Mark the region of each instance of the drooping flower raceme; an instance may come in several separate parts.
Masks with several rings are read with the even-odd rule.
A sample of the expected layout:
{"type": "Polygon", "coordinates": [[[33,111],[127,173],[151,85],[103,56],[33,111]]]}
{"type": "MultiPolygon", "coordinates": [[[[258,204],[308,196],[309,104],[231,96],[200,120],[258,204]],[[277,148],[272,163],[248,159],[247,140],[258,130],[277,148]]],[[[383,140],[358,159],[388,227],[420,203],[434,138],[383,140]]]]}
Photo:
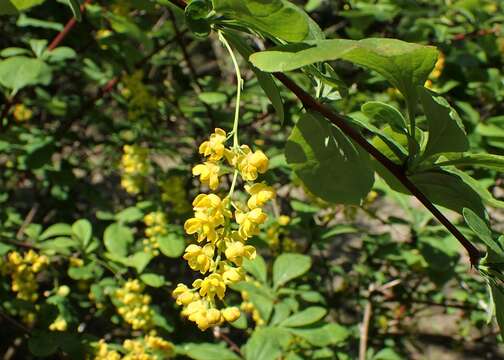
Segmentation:
{"type": "Polygon", "coordinates": [[[239,318],[240,310],[236,307],[220,306],[223,302],[228,287],[244,279],[245,273],[242,267],[243,259],[253,259],[256,255],[255,247],[247,244],[247,240],[259,233],[260,227],[268,218],[262,207],[276,196],[274,189],[264,183],[252,183],[268,169],[268,158],[261,150],[254,151],[245,145],[225,148],[227,136],[223,129],[216,129],[209,139],[200,145],[199,151],[205,158],[204,162],[193,167],[193,176],[199,176],[201,183],[213,191],[217,190],[221,183],[219,178],[231,169],[234,174],[229,195],[222,197],[215,193],[199,194],[193,201],[194,216],[184,223],[185,233],[195,236],[195,244],[191,244],[187,247],[183,256],[188,262],[191,269],[200,272],[204,277],[193,281],[191,288],[184,284],[179,284],[172,294],[177,304],[183,306],[182,315],[194,322],[202,330],[221,324],[225,321],[232,322],[239,318]],[[232,197],[238,175],[245,181],[244,189],[250,196],[246,204],[234,201],[232,197]]]}
{"type": "Polygon", "coordinates": [[[123,155],[121,159],[121,165],[122,173],[121,186],[129,193],[134,195],[138,194],[143,186],[145,177],[149,174],[150,167],[148,159],[149,155],[149,149],[134,145],[124,145],[123,150],[123,155]]]}

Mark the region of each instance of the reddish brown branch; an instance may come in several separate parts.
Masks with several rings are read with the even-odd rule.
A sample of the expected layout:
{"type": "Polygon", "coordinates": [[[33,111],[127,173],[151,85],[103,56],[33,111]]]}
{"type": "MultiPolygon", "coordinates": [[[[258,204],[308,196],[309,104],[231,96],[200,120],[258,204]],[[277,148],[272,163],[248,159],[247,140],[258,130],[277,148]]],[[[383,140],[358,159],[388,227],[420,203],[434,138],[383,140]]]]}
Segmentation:
{"type": "MultiPolygon", "coordinates": [[[[49,51],[51,51],[57,47],[63,40],[77,23],[77,20],[73,16],[67,23],[65,26],[57,35],[52,41],[49,45],[47,49],[49,51]]],[[[85,0],[83,4],[80,7],[80,11],[83,12],[85,11],[85,5],[91,3],[91,0],[85,0]]]]}
{"type": "Polygon", "coordinates": [[[403,186],[409,190],[411,194],[417,198],[434,216],[439,222],[445,226],[467,251],[472,265],[477,266],[481,256],[479,251],[436,207],[406,175],[403,168],[390,160],[373,145],[366,140],[361,134],[350,125],[344,116],[336,113],[329,107],[320,103],[303,90],[283,73],[274,73],[274,76],[279,80],[290,90],[294,93],[307,109],[321,114],[344,132],[348,136],[363,148],[400,181],[403,186]]]}

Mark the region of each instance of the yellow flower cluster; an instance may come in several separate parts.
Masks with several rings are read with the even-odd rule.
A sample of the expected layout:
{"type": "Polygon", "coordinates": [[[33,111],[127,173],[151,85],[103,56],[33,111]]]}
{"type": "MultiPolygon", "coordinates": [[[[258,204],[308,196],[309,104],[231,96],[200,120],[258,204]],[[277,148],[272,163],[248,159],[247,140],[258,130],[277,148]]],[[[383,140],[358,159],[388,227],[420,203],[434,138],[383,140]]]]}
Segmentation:
{"type": "Polygon", "coordinates": [[[18,122],[23,122],[27,121],[31,119],[33,115],[33,112],[23,104],[16,104],[14,107],[13,113],[14,119],[18,122]]]}
{"type": "Polygon", "coordinates": [[[264,318],[263,320],[258,310],[255,307],[252,302],[249,301],[249,295],[246,291],[242,291],[241,294],[243,301],[240,307],[245,313],[248,313],[252,315],[252,318],[255,322],[257,326],[261,326],[265,324],[264,318]]]}
{"type": "Polygon", "coordinates": [[[143,240],[144,248],[144,252],[151,253],[155,256],[159,255],[158,246],[159,248],[158,239],[159,237],[168,234],[167,225],[167,221],[166,216],[163,212],[159,211],[155,211],[148,214],[144,217],[144,223],[146,226],[145,233],[146,239],[143,240]]]}
{"type": "Polygon", "coordinates": [[[124,75],[122,82],[123,86],[121,90],[122,95],[128,99],[128,119],[131,121],[136,121],[143,118],[152,118],[156,113],[158,100],[145,84],[143,82],[144,73],[140,70],[136,70],[132,75],[124,75]]]}
{"type": "Polygon", "coordinates": [[[117,351],[113,350],[109,350],[109,347],[105,341],[105,340],[101,339],[98,344],[98,346],[97,350],[95,354],[94,360],[121,360],[121,356],[117,351]]]}
{"type": "Polygon", "coordinates": [[[109,347],[103,339],[99,341],[97,350],[94,360],[159,360],[172,358],[174,355],[174,345],[170,342],[158,337],[155,331],[152,331],[142,339],[126,339],[123,343],[123,347],[126,353],[121,357],[120,353],[113,350],[109,350],[109,347]]]}
{"type": "Polygon", "coordinates": [[[67,322],[62,316],[58,316],[49,326],[49,330],[54,331],[66,331],[68,326],[67,322]]]}
{"type": "Polygon", "coordinates": [[[290,223],[290,217],[285,215],[280,215],[276,220],[266,231],[266,238],[269,246],[274,253],[280,250],[284,252],[295,252],[300,251],[299,244],[295,242],[292,238],[288,237],[288,232],[285,227],[290,223]]]}
{"type": "Polygon", "coordinates": [[[126,282],[122,288],[116,290],[115,295],[116,299],[122,304],[117,308],[118,312],[126,322],[130,324],[134,330],[143,329],[148,329],[152,327],[153,315],[153,311],[150,307],[151,297],[146,294],[142,294],[144,287],[137,279],[131,280],[131,279],[126,282]]]}
{"type": "Polygon", "coordinates": [[[121,166],[123,175],[121,181],[121,185],[129,194],[138,194],[143,186],[145,176],[147,176],[150,168],[149,161],[148,162],[149,152],[148,148],[144,148],[136,145],[124,145],[123,150],[123,155],[121,159],[121,166]]]}
{"type": "Polygon", "coordinates": [[[16,298],[27,301],[34,302],[38,299],[38,285],[36,279],[36,275],[44,269],[49,263],[49,259],[44,255],[40,255],[31,249],[23,255],[16,251],[10,252],[7,256],[7,261],[3,263],[0,263],[0,273],[4,275],[10,274],[12,281],[11,286],[11,290],[16,293],[16,298]]]}
{"type": "Polygon", "coordinates": [[[241,266],[244,258],[253,259],[257,255],[254,247],[246,244],[248,239],[259,233],[259,227],[268,218],[262,208],[267,202],[275,197],[275,190],[263,183],[252,183],[259,176],[268,170],[268,159],[262,151],[258,150],[254,152],[246,145],[225,148],[227,136],[223,129],[216,129],[209,139],[199,146],[199,151],[205,158],[204,163],[193,167],[193,175],[200,177],[200,181],[212,190],[216,190],[220,182],[219,178],[225,166],[223,159],[234,169],[234,174],[230,194],[223,198],[214,193],[198,195],[193,202],[194,216],[185,222],[184,227],[187,234],[194,234],[198,243],[189,245],[185,251],[184,257],[192,269],[203,274],[204,278],[195,280],[190,288],[180,283],[172,293],[178,304],[184,306],[182,314],[195,323],[202,330],[221,324],[225,321],[232,322],[239,318],[241,312],[235,307],[229,307],[219,310],[216,302],[223,299],[228,286],[244,279],[244,271],[241,266]],[[243,188],[250,196],[246,204],[232,202],[232,196],[238,173],[247,183],[243,188]]]}
{"type": "Polygon", "coordinates": [[[180,176],[172,176],[167,179],[159,183],[162,192],[161,197],[162,201],[171,203],[173,211],[177,214],[185,214],[191,210],[190,204],[187,199],[187,193],[185,187],[185,179],[180,176]]]}

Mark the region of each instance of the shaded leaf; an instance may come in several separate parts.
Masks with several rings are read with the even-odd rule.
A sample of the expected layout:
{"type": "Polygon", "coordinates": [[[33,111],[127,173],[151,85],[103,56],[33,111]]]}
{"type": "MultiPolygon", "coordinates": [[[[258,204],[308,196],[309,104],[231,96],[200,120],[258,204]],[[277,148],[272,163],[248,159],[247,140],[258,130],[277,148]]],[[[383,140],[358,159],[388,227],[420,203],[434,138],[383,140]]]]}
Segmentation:
{"type": "Polygon", "coordinates": [[[351,204],[359,204],[371,189],[374,181],[374,173],[372,169],[368,154],[344,135],[341,131],[326,120],[315,114],[305,113],[299,120],[293,130],[286,144],[285,153],[287,162],[301,179],[310,192],[324,200],[332,203],[351,204]]]}

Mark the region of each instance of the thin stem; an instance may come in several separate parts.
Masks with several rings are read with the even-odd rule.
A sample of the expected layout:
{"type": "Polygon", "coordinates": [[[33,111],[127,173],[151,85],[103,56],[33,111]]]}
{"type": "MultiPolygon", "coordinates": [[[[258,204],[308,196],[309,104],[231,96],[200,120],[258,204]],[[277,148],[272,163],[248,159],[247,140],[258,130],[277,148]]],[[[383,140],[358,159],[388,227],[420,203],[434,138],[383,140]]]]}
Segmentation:
{"type": "MultiPolygon", "coordinates": [[[[233,147],[236,151],[239,148],[238,133],[239,116],[240,108],[241,91],[242,83],[242,79],[241,74],[238,63],[235,56],[233,51],[223,34],[220,31],[218,32],[220,41],[224,44],[228,51],[231,57],[235,70],[237,83],[236,96],[235,111],[232,131],[233,139],[233,147]]],[[[231,199],[234,192],[235,185],[237,180],[238,170],[235,170],[234,172],[232,181],[228,197],[231,199]]]]}
{"type": "Polygon", "coordinates": [[[220,31],[218,32],[220,41],[224,44],[228,51],[231,57],[235,70],[237,82],[235,112],[232,132],[233,134],[233,148],[239,148],[238,135],[238,125],[239,119],[240,103],[242,83],[242,79],[238,63],[235,56],[233,51],[223,34],[220,31]]]}

